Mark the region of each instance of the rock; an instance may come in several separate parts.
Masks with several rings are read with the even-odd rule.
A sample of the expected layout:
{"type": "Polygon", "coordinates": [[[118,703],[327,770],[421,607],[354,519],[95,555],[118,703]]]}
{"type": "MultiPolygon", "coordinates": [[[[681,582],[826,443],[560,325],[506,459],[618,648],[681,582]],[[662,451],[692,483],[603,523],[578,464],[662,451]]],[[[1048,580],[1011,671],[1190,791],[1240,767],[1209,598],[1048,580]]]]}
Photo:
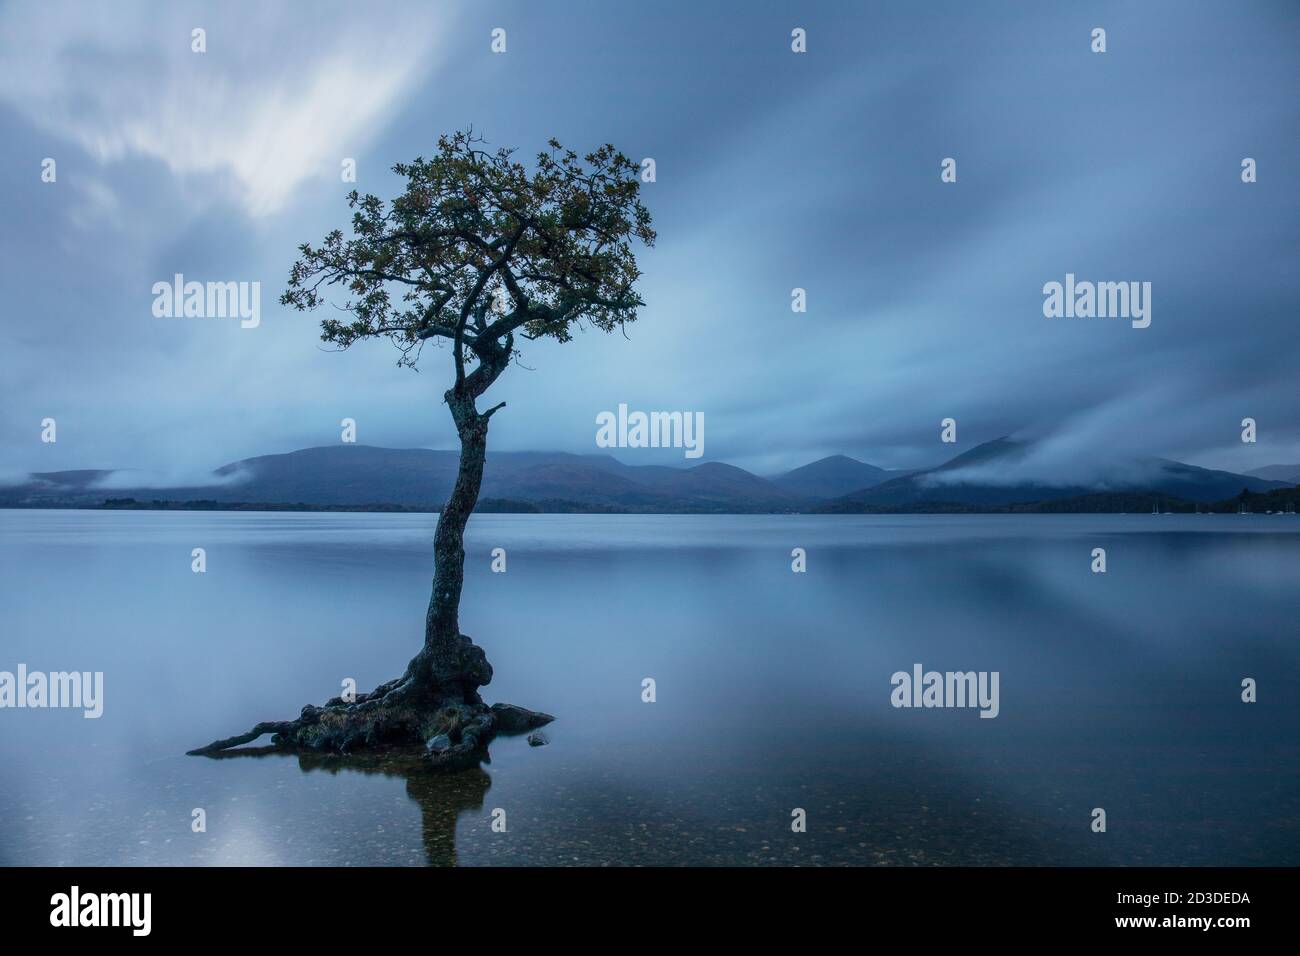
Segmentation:
{"type": "Polygon", "coordinates": [[[544,746],[549,743],[549,739],[546,734],[540,731],[535,731],[527,736],[527,741],[530,746],[537,747],[544,746]]]}
{"type": "Polygon", "coordinates": [[[452,745],[450,738],[447,734],[439,734],[430,738],[426,743],[426,747],[429,752],[435,754],[439,754],[450,750],[452,745]]]}
{"type": "Polygon", "coordinates": [[[507,734],[519,734],[545,725],[553,721],[554,717],[544,713],[532,711],[510,704],[496,703],[490,708],[494,718],[496,732],[507,734]]]}

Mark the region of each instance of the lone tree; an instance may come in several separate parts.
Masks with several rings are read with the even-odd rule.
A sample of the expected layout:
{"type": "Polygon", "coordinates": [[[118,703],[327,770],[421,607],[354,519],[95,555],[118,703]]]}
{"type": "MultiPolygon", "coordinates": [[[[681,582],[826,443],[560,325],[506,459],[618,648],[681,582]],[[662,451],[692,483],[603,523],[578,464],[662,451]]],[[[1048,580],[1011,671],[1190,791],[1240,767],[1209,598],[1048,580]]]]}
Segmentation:
{"type": "Polygon", "coordinates": [[[493,675],[482,649],[460,632],[458,614],[464,574],[464,531],[479,496],[490,419],[505,403],[480,411],[477,402],[517,355],[517,339],[569,341],[575,328],[590,325],[607,333],[635,320],[642,302],[634,287],[639,276],[632,241],[654,244],[651,216],[639,199],[639,166],[607,144],[581,158],[552,139],[530,172],[508,149],[487,150],[482,139],[468,129],[439,139],[434,157],[392,167],[406,181],[405,192],[387,204],[373,195],[350,194],[352,237],[333,230],[320,245],[303,244],[281,301],[305,312],[325,303],[331,286],[346,291],[346,319],[328,318],[321,323],[322,340],[344,349],[361,340],[386,336],[399,348],[398,365],[415,368],[427,341],[450,347],[455,380],[443,395],[462,443],[457,479],[436,527],[434,575],[422,646],[402,676],[350,701],[334,698],[321,707],[306,705],[297,720],[259,723],[250,732],[206,745],[191,754],[216,754],[271,732],[273,745],[282,749],[341,752],[422,744],[435,764],[470,763],[495,732],[550,719],[518,708],[485,706],[477,690],[493,675]]]}

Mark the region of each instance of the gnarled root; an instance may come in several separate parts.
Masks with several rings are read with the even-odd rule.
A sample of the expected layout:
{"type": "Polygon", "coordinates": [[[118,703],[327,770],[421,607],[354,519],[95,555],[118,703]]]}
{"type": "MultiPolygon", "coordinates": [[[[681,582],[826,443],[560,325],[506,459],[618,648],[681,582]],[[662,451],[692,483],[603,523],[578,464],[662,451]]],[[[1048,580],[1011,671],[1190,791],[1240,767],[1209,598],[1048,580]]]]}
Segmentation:
{"type": "Polygon", "coordinates": [[[500,703],[489,709],[476,690],[491,680],[492,670],[481,650],[462,634],[457,642],[434,655],[423,651],[409,665],[406,674],[350,701],[335,697],[321,707],[306,705],[296,720],[259,723],[248,733],[215,741],[188,754],[214,756],[272,733],[272,748],[292,752],[345,753],[422,749],[427,764],[454,769],[477,765],[485,756],[487,744],[497,732],[511,733],[523,725],[540,726],[554,718],[500,703]]]}

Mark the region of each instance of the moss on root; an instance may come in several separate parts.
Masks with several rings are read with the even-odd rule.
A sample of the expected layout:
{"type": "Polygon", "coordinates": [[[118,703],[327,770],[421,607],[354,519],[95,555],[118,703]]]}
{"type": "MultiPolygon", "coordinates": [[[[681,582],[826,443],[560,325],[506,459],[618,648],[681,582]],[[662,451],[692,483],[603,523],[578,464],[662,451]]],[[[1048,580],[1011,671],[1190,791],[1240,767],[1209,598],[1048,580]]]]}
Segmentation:
{"type": "Polygon", "coordinates": [[[190,755],[216,756],[270,733],[272,748],[289,752],[340,754],[421,751],[423,761],[436,768],[459,769],[478,764],[486,755],[487,744],[498,732],[514,733],[550,722],[550,716],[503,704],[487,707],[476,689],[491,680],[491,669],[480,649],[462,634],[453,654],[443,656],[440,667],[431,667],[429,658],[423,653],[411,662],[406,674],[354,699],[333,698],[323,706],[306,705],[296,720],[258,723],[251,731],[189,751],[190,755]]]}

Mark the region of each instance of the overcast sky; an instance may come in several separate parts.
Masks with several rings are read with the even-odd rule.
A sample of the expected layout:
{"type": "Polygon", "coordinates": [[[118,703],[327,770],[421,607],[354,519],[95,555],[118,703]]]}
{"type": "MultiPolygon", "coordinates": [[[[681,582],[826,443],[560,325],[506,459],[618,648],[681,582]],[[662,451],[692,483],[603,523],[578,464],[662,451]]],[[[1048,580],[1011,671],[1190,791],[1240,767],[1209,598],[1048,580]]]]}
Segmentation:
{"type": "MultiPolygon", "coordinates": [[[[644,186],[660,242],[640,255],[646,309],[626,336],[588,333],[565,345],[533,344],[486,396],[509,406],[494,418],[490,448],[597,452],[595,415],[618,408],[704,412],[705,456],[767,473],[840,452],[886,467],[928,466],[954,453],[939,441],[941,418],[958,420],[958,451],[1003,434],[1047,436],[1063,461],[1121,453],[1158,454],[1235,470],[1299,461],[1300,156],[1300,5],[1293,3],[592,3],[528,2],[286,4],[7,3],[0,7],[0,335],[0,472],[136,466],[183,478],[238,458],[338,442],[341,418],[355,418],[362,444],[452,448],[455,435],[441,398],[451,363],[430,349],[419,374],[395,367],[396,351],[382,340],[339,353],[322,350],[315,317],[277,304],[297,245],[348,223],[341,160],[356,159],[358,189],[390,198],[400,187],[389,166],[430,152],[438,134],[471,124],[491,141],[533,156],[552,135],[582,152],[604,141],[657,164],[657,182],[644,186]],[[1042,286],[1072,272],[1081,280],[1152,282],[1150,328],[1119,320],[1045,318],[1042,286]],[[180,273],[190,280],[261,282],[262,322],[154,317],[152,285],[180,273]],[[1242,418],[1258,420],[1258,445],[1240,442],[1242,418]],[[792,28],[806,28],[808,53],[790,51],[792,28]],[[790,311],[792,288],[807,289],[807,313],[790,311]],[[944,157],[957,159],[957,183],[939,181],[944,157]],[[1242,158],[1257,160],[1258,183],[1241,182],[1242,158]],[[1105,27],[1107,52],[1090,52],[1092,28],[1105,27]],[[58,421],[57,443],[40,442],[44,418],[58,421]],[[492,28],[506,29],[507,52],[490,51],[492,28]],[[206,53],[191,52],[192,28],[206,29],[206,53]],[[56,160],[56,182],[41,181],[44,158],[56,160]]],[[[627,450],[622,460],[682,462],[682,454],[627,450]]]]}

